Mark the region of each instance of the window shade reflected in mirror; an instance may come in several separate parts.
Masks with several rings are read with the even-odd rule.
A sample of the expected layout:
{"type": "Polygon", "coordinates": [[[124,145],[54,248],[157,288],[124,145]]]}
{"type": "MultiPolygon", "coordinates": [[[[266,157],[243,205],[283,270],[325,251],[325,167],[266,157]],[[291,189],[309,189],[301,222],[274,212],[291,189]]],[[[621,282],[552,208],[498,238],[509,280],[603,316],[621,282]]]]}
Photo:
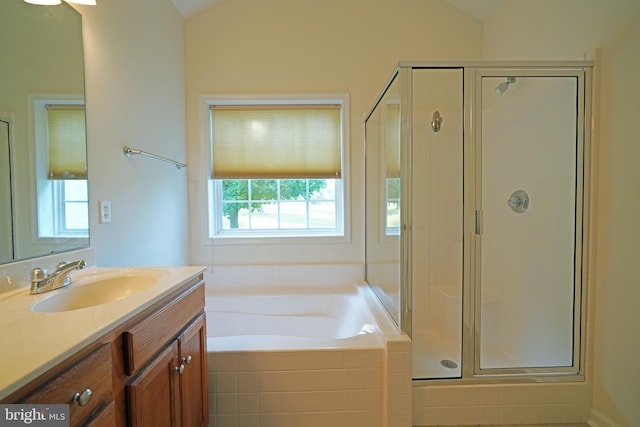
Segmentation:
{"type": "Polygon", "coordinates": [[[87,179],[86,144],[85,117],[85,109],[83,105],[46,105],[47,116],[49,165],[48,174],[48,179],[87,179]]]}

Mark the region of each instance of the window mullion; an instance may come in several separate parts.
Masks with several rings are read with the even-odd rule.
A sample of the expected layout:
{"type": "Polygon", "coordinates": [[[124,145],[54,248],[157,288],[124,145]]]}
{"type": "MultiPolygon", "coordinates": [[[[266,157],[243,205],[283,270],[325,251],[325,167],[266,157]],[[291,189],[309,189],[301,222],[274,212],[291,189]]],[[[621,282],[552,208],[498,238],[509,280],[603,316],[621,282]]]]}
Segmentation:
{"type": "Polygon", "coordinates": [[[62,194],[63,190],[62,191],[61,181],[56,180],[52,186],[52,199],[53,203],[51,207],[54,220],[54,234],[57,235],[62,232],[62,218],[64,215],[63,211],[64,209],[64,198],[62,194]]]}
{"type": "Polygon", "coordinates": [[[305,188],[306,186],[305,195],[305,202],[306,222],[306,228],[310,230],[310,198],[311,196],[309,186],[309,179],[305,179],[305,188]]]}
{"type": "Polygon", "coordinates": [[[281,181],[279,178],[277,181],[277,205],[278,229],[282,229],[282,207],[281,209],[282,202],[281,185],[281,181]]]}
{"type": "Polygon", "coordinates": [[[248,187],[247,192],[248,218],[249,222],[248,227],[250,230],[253,229],[252,224],[253,217],[252,212],[253,212],[252,205],[252,179],[248,179],[247,181],[248,187]]]}

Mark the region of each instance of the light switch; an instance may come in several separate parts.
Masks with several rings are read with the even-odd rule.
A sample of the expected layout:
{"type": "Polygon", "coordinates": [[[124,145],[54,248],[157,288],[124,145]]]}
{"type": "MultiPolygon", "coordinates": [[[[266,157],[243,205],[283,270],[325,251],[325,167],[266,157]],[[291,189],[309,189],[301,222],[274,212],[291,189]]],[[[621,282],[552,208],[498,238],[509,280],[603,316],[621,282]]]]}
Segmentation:
{"type": "Polygon", "coordinates": [[[103,200],[99,200],[99,223],[110,223],[111,221],[111,206],[110,201],[103,200]]]}

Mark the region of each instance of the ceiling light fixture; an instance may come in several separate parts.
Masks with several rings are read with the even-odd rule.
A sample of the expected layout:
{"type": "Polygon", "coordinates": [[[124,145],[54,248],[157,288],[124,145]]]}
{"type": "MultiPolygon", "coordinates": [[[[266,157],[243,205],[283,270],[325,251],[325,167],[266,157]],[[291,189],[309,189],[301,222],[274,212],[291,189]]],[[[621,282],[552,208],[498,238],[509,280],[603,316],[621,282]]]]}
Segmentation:
{"type": "Polygon", "coordinates": [[[64,0],[68,3],[78,4],[83,5],[92,5],[90,6],[96,5],[96,0],[64,0]]]}
{"type": "Polygon", "coordinates": [[[38,5],[57,5],[61,3],[61,0],[23,0],[27,3],[38,5]]]}
{"type": "MultiPolygon", "coordinates": [[[[61,4],[61,0],[23,0],[27,3],[38,5],[57,5],[61,4]]],[[[96,5],[96,0],[64,0],[68,3],[84,5],[96,5]]]]}

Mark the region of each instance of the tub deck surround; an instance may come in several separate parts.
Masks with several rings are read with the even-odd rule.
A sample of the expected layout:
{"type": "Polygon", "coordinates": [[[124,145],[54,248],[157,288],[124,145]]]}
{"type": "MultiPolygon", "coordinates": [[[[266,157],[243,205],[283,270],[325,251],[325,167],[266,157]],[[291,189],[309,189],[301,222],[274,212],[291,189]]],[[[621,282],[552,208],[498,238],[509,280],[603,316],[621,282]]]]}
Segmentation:
{"type": "MultiPolygon", "coordinates": [[[[354,427],[379,427],[392,426],[385,422],[385,408],[384,349],[352,349],[218,352],[209,353],[209,397],[210,419],[216,427],[249,426],[354,427]]],[[[410,427],[410,423],[393,427],[410,427]]]]}
{"type": "Polygon", "coordinates": [[[0,398],[5,397],[112,330],[172,293],[204,270],[202,266],[181,266],[179,267],[135,268],[108,268],[90,267],[72,273],[72,286],[38,295],[30,295],[27,287],[0,295],[0,335],[4,348],[11,350],[0,353],[0,398]],[[158,273],[158,282],[153,286],[120,300],[81,309],[49,313],[34,312],[31,307],[40,301],[78,286],[91,277],[113,274],[134,274],[140,271],[154,271],[158,273]]]}
{"type": "Polygon", "coordinates": [[[210,420],[218,427],[246,425],[256,426],[357,427],[411,427],[410,341],[407,336],[398,331],[366,283],[355,285],[334,288],[326,285],[289,288],[278,286],[249,290],[247,285],[207,295],[205,309],[207,316],[210,420]]]}

